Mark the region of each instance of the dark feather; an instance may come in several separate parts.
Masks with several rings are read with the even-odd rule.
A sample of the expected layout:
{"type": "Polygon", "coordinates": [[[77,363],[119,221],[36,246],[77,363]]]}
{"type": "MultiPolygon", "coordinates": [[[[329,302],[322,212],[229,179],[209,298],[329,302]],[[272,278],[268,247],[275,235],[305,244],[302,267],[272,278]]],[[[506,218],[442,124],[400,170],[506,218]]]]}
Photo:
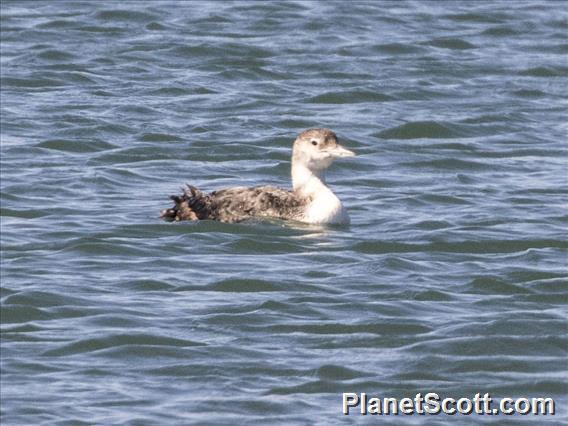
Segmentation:
{"type": "Polygon", "coordinates": [[[309,200],[298,196],[294,192],[271,186],[248,187],[238,187],[216,191],[206,194],[188,184],[180,196],[171,196],[175,204],[172,208],[163,210],[161,214],[162,218],[172,221],[189,220],[202,220],[206,219],[227,222],[235,222],[257,217],[268,217],[282,219],[301,219],[303,208],[309,200]]]}

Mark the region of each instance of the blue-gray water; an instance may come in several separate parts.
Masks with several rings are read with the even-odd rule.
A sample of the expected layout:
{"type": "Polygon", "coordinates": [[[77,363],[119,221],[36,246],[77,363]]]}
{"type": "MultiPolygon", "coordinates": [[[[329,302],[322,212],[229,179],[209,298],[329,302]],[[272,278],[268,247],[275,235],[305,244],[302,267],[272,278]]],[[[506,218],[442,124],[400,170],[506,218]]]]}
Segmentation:
{"type": "MultiPolygon", "coordinates": [[[[249,2],[1,2],[1,173],[2,289],[1,398],[2,424],[121,424],[254,423],[442,422],[444,417],[367,418],[341,415],[341,392],[363,392],[382,397],[403,397],[431,391],[454,398],[489,392],[493,398],[547,396],[557,399],[555,422],[566,422],[567,125],[568,9],[564,2],[371,2],[367,3],[249,2]],[[209,190],[235,185],[275,184],[289,187],[289,151],[296,134],[309,127],[331,127],[358,156],[335,164],[327,179],[351,212],[351,227],[322,229],[274,223],[162,223],[157,216],[185,181],[209,190]]],[[[459,424],[505,420],[500,417],[460,417],[459,424]]],[[[528,416],[514,421],[542,422],[528,416]]]]}

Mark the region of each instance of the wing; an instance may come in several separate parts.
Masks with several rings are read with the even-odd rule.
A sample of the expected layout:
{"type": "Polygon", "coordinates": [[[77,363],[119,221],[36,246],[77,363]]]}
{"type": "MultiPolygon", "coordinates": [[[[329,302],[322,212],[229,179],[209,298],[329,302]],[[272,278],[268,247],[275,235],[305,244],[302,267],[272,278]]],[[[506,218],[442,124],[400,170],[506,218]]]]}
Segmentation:
{"type": "Polygon", "coordinates": [[[247,187],[238,187],[216,191],[209,194],[205,194],[189,184],[181,196],[172,196],[171,198],[175,203],[174,207],[162,211],[161,215],[163,219],[176,221],[185,220],[202,220],[206,219],[227,222],[235,222],[257,217],[268,217],[289,220],[301,220],[303,213],[303,208],[308,200],[298,196],[294,192],[271,186],[247,187]]]}
{"type": "Polygon", "coordinates": [[[216,191],[210,194],[214,208],[217,220],[232,222],[254,217],[268,217],[282,219],[300,219],[302,215],[303,210],[306,200],[298,196],[293,192],[279,188],[270,186],[248,187],[239,187],[216,191]]]}

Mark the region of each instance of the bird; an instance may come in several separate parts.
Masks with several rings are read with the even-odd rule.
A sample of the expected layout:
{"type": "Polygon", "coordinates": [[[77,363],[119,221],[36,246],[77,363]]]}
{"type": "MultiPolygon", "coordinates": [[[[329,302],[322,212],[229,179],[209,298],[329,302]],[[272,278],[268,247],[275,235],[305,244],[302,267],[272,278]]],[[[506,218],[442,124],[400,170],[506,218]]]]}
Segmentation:
{"type": "Polygon", "coordinates": [[[212,220],[230,223],[239,222],[251,219],[278,219],[320,225],[334,224],[345,225],[351,223],[347,211],[340,200],[326,184],[326,171],[335,159],[355,156],[355,153],[339,144],[337,135],[331,129],[321,128],[313,128],[303,131],[298,135],[293,144],[291,166],[292,190],[272,186],[234,187],[206,193],[189,184],[182,190],[182,195],[173,195],[169,198],[174,201],[174,206],[161,211],[161,216],[165,221],[202,220],[212,220]]]}

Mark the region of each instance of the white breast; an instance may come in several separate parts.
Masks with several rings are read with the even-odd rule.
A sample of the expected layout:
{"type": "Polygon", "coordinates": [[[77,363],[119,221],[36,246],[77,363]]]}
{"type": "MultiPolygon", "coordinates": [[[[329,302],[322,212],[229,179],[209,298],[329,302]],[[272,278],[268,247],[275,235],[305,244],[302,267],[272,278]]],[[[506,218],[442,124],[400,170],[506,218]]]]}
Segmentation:
{"type": "Polygon", "coordinates": [[[308,206],[306,214],[306,222],[314,224],[349,224],[350,220],[348,215],[341,202],[333,192],[327,188],[325,188],[326,190],[318,192],[314,197],[308,206]]]}

